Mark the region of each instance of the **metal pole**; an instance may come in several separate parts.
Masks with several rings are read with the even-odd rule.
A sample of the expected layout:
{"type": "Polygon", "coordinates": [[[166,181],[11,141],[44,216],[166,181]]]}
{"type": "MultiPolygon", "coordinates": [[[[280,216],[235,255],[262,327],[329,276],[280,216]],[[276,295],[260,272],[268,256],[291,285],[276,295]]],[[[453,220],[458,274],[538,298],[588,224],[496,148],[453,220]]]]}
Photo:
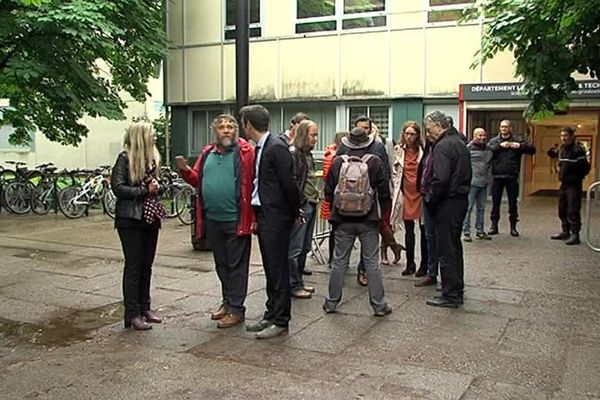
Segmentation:
{"type": "Polygon", "coordinates": [[[249,82],[249,0],[236,0],[236,88],[236,116],[239,116],[239,110],[244,106],[248,104],[249,82]]]}

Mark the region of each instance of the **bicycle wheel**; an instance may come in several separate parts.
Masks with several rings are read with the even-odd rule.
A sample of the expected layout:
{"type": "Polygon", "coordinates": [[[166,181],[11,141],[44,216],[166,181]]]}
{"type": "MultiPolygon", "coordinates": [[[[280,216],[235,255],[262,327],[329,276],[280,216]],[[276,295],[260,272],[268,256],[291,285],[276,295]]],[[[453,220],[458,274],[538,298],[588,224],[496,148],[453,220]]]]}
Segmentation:
{"type": "Polygon", "coordinates": [[[59,191],[58,195],[59,207],[62,213],[67,217],[71,219],[76,219],[81,217],[86,211],[88,207],[88,203],[84,203],[84,199],[78,199],[81,189],[79,186],[71,186],[63,189],[59,191]]]}
{"type": "Polygon", "coordinates": [[[111,219],[115,219],[116,203],[116,197],[110,187],[107,187],[104,192],[102,199],[102,204],[104,209],[106,213],[111,219]]]}
{"type": "Polygon", "coordinates": [[[189,186],[185,186],[179,190],[175,196],[175,204],[177,215],[179,219],[183,224],[188,225],[192,225],[192,218],[191,207],[193,207],[193,201],[192,197],[194,194],[194,189],[189,186]]]}
{"type": "Polygon", "coordinates": [[[39,215],[43,215],[47,214],[52,207],[54,202],[53,193],[53,186],[52,182],[43,181],[33,189],[31,197],[31,208],[34,213],[39,215]]]}
{"type": "Polygon", "coordinates": [[[31,207],[30,196],[31,198],[32,186],[30,183],[21,181],[16,181],[9,184],[4,191],[4,204],[8,210],[16,214],[25,214],[30,211],[31,207]]]}
{"type": "Polygon", "coordinates": [[[178,189],[174,186],[166,186],[164,190],[159,194],[158,199],[163,205],[165,209],[167,218],[173,218],[177,216],[177,210],[176,212],[175,202],[174,198],[178,189]]]}

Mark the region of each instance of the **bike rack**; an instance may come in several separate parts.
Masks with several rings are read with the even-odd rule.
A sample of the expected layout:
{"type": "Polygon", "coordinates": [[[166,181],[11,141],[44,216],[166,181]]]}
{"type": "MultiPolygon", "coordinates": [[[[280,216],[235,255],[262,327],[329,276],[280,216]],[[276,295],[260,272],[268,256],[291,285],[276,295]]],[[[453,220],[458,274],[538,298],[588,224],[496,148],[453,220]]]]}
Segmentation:
{"type": "MultiPolygon", "coordinates": [[[[590,237],[591,229],[591,221],[592,213],[591,215],[592,195],[592,191],[595,187],[600,186],[600,181],[597,181],[590,185],[587,191],[586,198],[586,243],[592,250],[596,252],[600,252],[600,247],[596,247],[591,241],[590,237]]],[[[599,201],[598,196],[594,196],[596,197],[595,201],[599,201]]]]}

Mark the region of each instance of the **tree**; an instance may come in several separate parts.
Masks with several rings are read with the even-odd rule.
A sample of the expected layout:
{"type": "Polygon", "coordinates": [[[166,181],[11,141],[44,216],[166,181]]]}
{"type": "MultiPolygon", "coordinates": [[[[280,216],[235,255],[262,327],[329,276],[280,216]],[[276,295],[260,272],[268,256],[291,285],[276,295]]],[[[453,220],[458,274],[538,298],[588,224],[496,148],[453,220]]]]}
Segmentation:
{"type": "Polygon", "coordinates": [[[147,79],[155,73],[166,52],[167,44],[163,0],[0,0],[0,99],[8,99],[10,105],[0,113],[0,125],[11,124],[15,129],[9,140],[14,144],[27,143],[30,139],[28,132],[38,129],[49,139],[63,144],[77,145],[89,130],[79,122],[84,115],[114,119],[125,119],[124,111],[126,105],[119,95],[126,92],[138,101],[144,101],[148,93],[146,87],[147,79]]]}
{"type": "Polygon", "coordinates": [[[570,92],[577,89],[577,84],[572,76],[572,72],[579,72],[597,80],[600,67],[600,0],[485,0],[479,10],[473,9],[467,18],[472,18],[474,13],[484,18],[487,22],[481,50],[482,62],[486,62],[499,52],[506,50],[513,51],[516,63],[516,74],[524,80],[524,93],[532,100],[526,112],[528,115],[552,113],[557,110],[565,108],[568,103],[570,92]]]}

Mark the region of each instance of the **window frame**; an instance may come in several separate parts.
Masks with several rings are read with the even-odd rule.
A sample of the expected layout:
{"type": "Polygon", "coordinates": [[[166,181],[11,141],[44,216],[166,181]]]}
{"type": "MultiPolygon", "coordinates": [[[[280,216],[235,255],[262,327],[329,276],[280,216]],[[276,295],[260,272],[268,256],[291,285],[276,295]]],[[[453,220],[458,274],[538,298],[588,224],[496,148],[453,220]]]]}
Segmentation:
{"type": "Polygon", "coordinates": [[[189,157],[196,157],[203,148],[212,141],[206,140],[206,143],[203,143],[204,139],[209,139],[211,134],[210,125],[213,119],[209,118],[211,113],[216,113],[220,114],[229,113],[229,110],[225,107],[211,107],[209,106],[205,107],[197,106],[199,107],[190,108],[188,114],[188,147],[189,157]],[[196,149],[194,146],[195,127],[194,118],[196,112],[202,112],[205,114],[206,122],[205,128],[207,129],[203,138],[200,138],[200,147],[196,149]]]}
{"type": "MultiPolygon", "coordinates": [[[[223,42],[232,42],[236,39],[226,39],[226,32],[235,31],[236,29],[236,25],[227,25],[227,0],[222,0],[222,28],[221,33],[223,42]]],[[[258,0],[259,4],[259,23],[249,23],[249,31],[253,29],[260,28],[260,35],[254,37],[250,36],[248,40],[255,40],[263,38],[263,33],[264,31],[262,26],[264,18],[264,0],[258,0]]]]}
{"type": "MultiPolygon", "coordinates": [[[[381,108],[386,107],[388,112],[387,113],[388,122],[387,125],[387,132],[385,136],[387,139],[391,133],[392,137],[394,132],[391,132],[392,126],[392,105],[389,103],[367,103],[369,104],[361,103],[354,104],[346,104],[346,121],[348,121],[348,125],[351,130],[354,126],[354,120],[351,120],[351,108],[366,108],[367,110],[366,116],[372,120],[371,113],[371,108],[381,108]]],[[[376,123],[376,121],[372,121],[376,123]]]]}
{"type": "MultiPolygon", "coordinates": [[[[434,12],[453,11],[458,11],[462,13],[462,11],[469,8],[475,6],[475,7],[480,6],[481,0],[473,0],[469,1],[467,0],[463,3],[456,4],[438,5],[431,5],[431,0],[423,0],[425,3],[425,8],[426,12],[424,14],[425,26],[454,26],[458,23],[459,19],[443,21],[436,21],[430,22],[429,17],[430,13],[434,12]]],[[[475,18],[471,23],[479,23],[475,18]]]]}
{"type": "Polygon", "coordinates": [[[384,11],[372,11],[347,14],[344,13],[344,0],[335,0],[334,10],[334,14],[330,16],[325,16],[302,18],[298,18],[298,0],[294,0],[293,15],[294,35],[301,35],[336,34],[347,32],[352,33],[366,31],[383,30],[387,30],[390,22],[389,13],[389,5],[391,0],[385,0],[384,11]],[[344,29],[343,26],[344,21],[363,18],[374,18],[376,17],[385,17],[386,20],[384,25],[379,26],[355,28],[350,28],[344,29]],[[298,25],[312,23],[318,23],[320,22],[334,22],[337,27],[333,30],[326,30],[310,32],[304,32],[298,33],[296,32],[298,25]]]}

